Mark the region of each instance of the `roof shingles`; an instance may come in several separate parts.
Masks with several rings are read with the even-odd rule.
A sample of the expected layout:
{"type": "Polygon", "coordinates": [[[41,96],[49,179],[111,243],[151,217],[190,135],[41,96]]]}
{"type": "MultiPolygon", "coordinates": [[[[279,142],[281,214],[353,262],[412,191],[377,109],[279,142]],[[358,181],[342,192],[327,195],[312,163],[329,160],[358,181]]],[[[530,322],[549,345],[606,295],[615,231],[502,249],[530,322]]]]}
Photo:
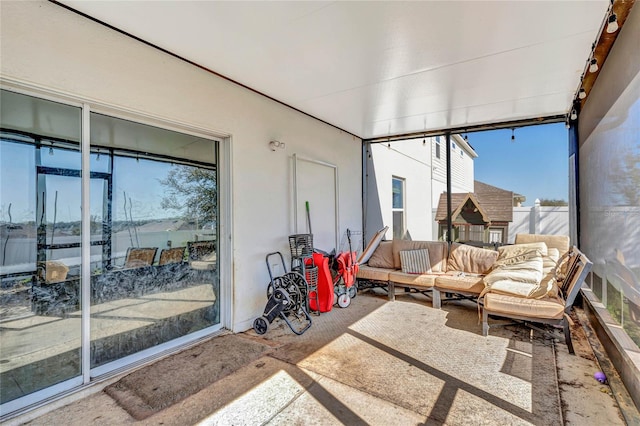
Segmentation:
{"type": "MultiPolygon", "coordinates": [[[[474,195],[481,207],[489,218],[491,222],[513,222],[513,199],[514,193],[479,181],[474,181],[474,195]]],[[[446,194],[444,191],[440,196],[435,221],[444,221],[447,217],[447,201],[446,194]]],[[[451,193],[452,207],[452,211],[456,211],[460,205],[466,201],[468,197],[468,193],[451,193]]]]}

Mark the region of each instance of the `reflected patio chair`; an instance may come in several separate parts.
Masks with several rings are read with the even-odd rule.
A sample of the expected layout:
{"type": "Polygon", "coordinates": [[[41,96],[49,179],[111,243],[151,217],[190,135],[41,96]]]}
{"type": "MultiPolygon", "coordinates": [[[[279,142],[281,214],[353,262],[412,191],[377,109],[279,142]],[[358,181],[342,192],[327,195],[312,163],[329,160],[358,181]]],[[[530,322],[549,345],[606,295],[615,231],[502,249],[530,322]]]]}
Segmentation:
{"type": "Polygon", "coordinates": [[[215,241],[199,241],[195,242],[187,242],[189,265],[192,270],[205,272],[205,274],[200,273],[196,273],[195,277],[209,281],[213,278],[209,277],[207,279],[207,273],[214,272],[217,268],[217,264],[216,245],[215,241]]]}
{"type": "Polygon", "coordinates": [[[45,261],[44,264],[44,279],[47,284],[61,282],[66,280],[69,271],[69,267],[63,263],[58,261],[45,261]]]}
{"type": "Polygon", "coordinates": [[[176,248],[165,249],[161,250],[160,256],[158,264],[160,266],[164,265],[181,263],[183,262],[186,249],[186,247],[174,247],[176,248]]]}
{"type": "Polygon", "coordinates": [[[152,265],[155,258],[156,253],[158,249],[156,248],[135,248],[131,247],[128,248],[125,260],[124,269],[129,269],[143,267],[152,265]]]}

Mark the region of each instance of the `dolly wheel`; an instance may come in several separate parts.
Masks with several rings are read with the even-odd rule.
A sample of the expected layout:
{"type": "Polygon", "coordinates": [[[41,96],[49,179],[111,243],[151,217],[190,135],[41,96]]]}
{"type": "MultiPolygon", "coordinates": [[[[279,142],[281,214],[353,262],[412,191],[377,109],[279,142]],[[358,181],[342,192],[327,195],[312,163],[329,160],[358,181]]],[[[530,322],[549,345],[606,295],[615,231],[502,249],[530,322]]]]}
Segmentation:
{"type": "Polygon", "coordinates": [[[351,299],[348,293],[344,293],[338,296],[338,306],[342,308],[346,308],[350,305],[351,301],[351,299]]]}
{"type": "Polygon", "coordinates": [[[268,329],[268,323],[264,317],[259,317],[254,320],[253,327],[256,333],[260,335],[262,335],[266,333],[268,329]]]}
{"type": "Polygon", "coordinates": [[[357,296],[357,284],[354,283],[351,287],[348,288],[348,293],[349,297],[353,299],[354,298],[357,296]]]}

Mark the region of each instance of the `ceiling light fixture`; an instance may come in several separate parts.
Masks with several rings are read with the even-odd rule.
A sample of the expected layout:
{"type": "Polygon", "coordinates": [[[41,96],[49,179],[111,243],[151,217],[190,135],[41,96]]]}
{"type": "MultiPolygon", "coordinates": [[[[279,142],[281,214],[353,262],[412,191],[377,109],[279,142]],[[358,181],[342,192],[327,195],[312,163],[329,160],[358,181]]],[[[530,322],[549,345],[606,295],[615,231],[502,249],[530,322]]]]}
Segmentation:
{"type": "Polygon", "coordinates": [[[587,94],[584,88],[581,88],[578,94],[579,99],[585,99],[587,95],[587,94]]]}
{"type": "Polygon", "coordinates": [[[614,33],[619,29],[619,25],[617,21],[617,16],[614,12],[609,16],[606,31],[608,34],[614,33]]]}
{"type": "Polygon", "coordinates": [[[570,116],[571,120],[576,120],[577,118],[577,113],[575,107],[573,110],[572,108],[571,114],[570,116]]]}
{"type": "Polygon", "coordinates": [[[49,155],[53,156],[54,154],[53,148],[54,147],[50,146],[49,151],[49,155]]]}
{"type": "Polygon", "coordinates": [[[599,67],[598,68],[598,63],[596,58],[592,58],[590,61],[589,72],[594,73],[598,71],[599,67]]]}
{"type": "Polygon", "coordinates": [[[512,130],[511,141],[514,142],[515,140],[515,130],[514,128],[510,129],[512,130]]]}

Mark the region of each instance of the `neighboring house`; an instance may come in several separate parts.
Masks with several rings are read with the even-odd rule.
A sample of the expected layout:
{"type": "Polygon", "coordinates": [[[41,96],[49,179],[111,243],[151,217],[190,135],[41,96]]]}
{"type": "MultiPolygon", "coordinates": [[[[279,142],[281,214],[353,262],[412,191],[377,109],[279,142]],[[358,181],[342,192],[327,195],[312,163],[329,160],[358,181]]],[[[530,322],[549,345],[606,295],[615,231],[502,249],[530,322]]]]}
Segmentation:
{"type": "MultiPolygon", "coordinates": [[[[366,206],[365,219],[367,232],[372,233],[384,226],[390,226],[386,238],[431,240],[436,238],[433,228],[433,209],[437,203],[441,192],[446,191],[446,140],[444,136],[437,136],[414,140],[410,140],[368,145],[367,150],[366,177],[366,206]]],[[[452,190],[458,192],[474,192],[474,173],[473,160],[478,156],[461,135],[451,135],[452,190]]]]}
{"type": "MultiPolygon", "coordinates": [[[[474,192],[474,160],[478,155],[468,142],[462,137],[456,134],[451,136],[451,193],[474,192]]],[[[432,204],[434,207],[438,204],[441,194],[447,191],[446,178],[446,138],[444,136],[435,138],[432,154],[433,175],[432,184],[432,204]]]]}
{"type": "MultiPolygon", "coordinates": [[[[513,211],[514,197],[518,194],[475,180],[475,192],[457,193],[451,193],[452,217],[452,240],[461,242],[506,243],[509,235],[509,223],[513,221],[513,211]]],[[[441,193],[435,219],[438,224],[438,239],[446,240],[447,224],[447,200],[446,193],[441,193]]]]}

